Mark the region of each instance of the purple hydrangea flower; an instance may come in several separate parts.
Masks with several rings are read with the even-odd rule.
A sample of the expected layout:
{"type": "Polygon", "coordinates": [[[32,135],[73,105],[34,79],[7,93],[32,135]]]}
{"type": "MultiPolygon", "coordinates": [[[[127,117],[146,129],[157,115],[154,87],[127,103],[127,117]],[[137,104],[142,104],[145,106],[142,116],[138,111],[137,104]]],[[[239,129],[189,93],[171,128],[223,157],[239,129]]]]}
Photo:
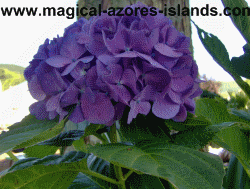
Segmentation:
{"type": "MultiPolygon", "coordinates": [[[[189,51],[190,39],[174,28],[170,19],[161,14],[143,16],[138,11],[139,15],[123,16],[109,16],[105,13],[87,20],[83,18],[66,28],[63,37],[57,37],[51,41],[47,39],[26,69],[24,75],[28,82],[31,95],[39,101],[30,106],[31,113],[39,119],[52,118],[59,114],[61,120],[67,113],[66,108],[71,105],[77,105],[69,119],[77,124],[85,120],[95,124],[104,124],[109,126],[122,117],[125,107],[129,106],[128,124],[140,114],[147,115],[151,110],[155,116],[164,119],[172,119],[180,122],[185,121],[188,112],[194,113],[195,107],[194,98],[200,95],[203,91],[198,87],[201,81],[197,79],[198,68],[189,51]]],[[[136,7],[149,7],[139,2],[131,6],[134,11],[136,7]]]]}

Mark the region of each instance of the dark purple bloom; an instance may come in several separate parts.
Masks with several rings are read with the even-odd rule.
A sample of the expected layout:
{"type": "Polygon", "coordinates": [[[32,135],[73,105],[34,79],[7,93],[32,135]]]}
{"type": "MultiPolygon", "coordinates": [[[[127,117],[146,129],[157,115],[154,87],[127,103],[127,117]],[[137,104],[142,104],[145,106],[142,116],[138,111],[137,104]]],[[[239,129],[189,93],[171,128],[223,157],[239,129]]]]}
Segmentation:
{"type": "MultiPolygon", "coordinates": [[[[91,123],[111,125],[122,117],[125,107],[130,106],[128,118],[128,124],[140,114],[146,115],[151,111],[156,116],[163,119],[172,119],[176,121],[185,121],[188,112],[194,113],[195,109],[194,98],[203,93],[198,85],[201,81],[197,79],[198,68],[189,51],[190,39],[174,28],[170,19],[161,14],[143,16],[138,11],[139,15],[123,16],[109,16],[104,13],[89,20],[81,19],[65,29],[64,37],[57,37],[51,41],[47,40],[40,47],[34,58],[24,72],[25,77],[28,81],[30,93],[38,102],[33,104],[30,108],[32,114],[41,119],[47,118],[52,119],[59,114],[61,119],[68,114],[67,107],[71,105],[77,106],[69,118],[72,122],[78,123],[86,120],[91,123]]],[[[150,8],[139,2],[129,7],[135,10],[136,6],[150,8]]]]}
{"type": "Polygon", "coordinates": [[[29,109],[31,114],[36,116],[36,118],[40,120],[49,119],[51,120],[55,118],[58,114],[60,115],[59,120],[59,121],[63,120],[63,119],[68,113],[61,108],[62,107],[57,107],[55,110],[49,111],[48,110],[46,107],[47,101],[48,103],[48,98],[34,103],[29,107],[29,109]]]}

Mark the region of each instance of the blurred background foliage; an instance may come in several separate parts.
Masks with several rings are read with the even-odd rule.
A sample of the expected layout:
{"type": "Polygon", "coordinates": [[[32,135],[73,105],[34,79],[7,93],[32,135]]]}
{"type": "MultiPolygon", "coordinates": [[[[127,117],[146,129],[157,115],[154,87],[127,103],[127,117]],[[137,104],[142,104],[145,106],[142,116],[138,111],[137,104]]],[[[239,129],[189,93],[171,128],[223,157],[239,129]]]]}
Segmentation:
{"type": "MultiPolygon", "coordinates": [[[[222,101],[227,104],[228,109],[229,108],[235,108],[239,110],[243,110],[248,111],[248,110],[250,106],[250,102],[247,96],[234,81],[228,82],[221,82],[213,80],[212,78],[210,79],[207,78],[205,74],[199,78],[206,82],[201,83],[200,85],[201,89],[202,87],[203,93],[200,98],[207,98],[216,99],[222,101]]],[[[244,81],[250,84],[250,79],[247,79],[244,81]]]]}
{"type": "Polygon", "coordinates": [[[11,64],[0,64],[0,78],[2,85],[2,89],[0,89],[0,90],[4,91],[8,89],[12,86],[12,87],[17,85],[25,81],[25,79],[23,75],[24,68],[23,67],[11,64]]]}

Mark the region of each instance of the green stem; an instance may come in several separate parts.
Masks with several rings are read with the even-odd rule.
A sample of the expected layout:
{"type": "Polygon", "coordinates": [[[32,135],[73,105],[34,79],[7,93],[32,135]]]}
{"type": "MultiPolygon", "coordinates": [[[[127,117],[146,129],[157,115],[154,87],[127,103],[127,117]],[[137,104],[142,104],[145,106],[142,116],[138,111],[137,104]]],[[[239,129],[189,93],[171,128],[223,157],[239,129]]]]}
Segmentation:
{"type": "Polygon", "coordinates": [[[250,100],[250,87],[244,80],[243,82],[242,78],[237,74],[234,73],[230,75],[233,77],[237,84],[238,84],[248,97],[250,100]]]}
{"type": "Polygon", "coordinates": [[[119,144],[121,142],[121,138],[118,131],[116,129],[117,141],[119,144]]]}
{"type": "Polygon", "coordinates": [[[111,143],[117,143],[117,135],[116,126],[114,123],[111,127],[110,132],[110,139],[111,143]]]}
{"type": "Polygon", "coordinates": [[[124,180],[128,180],[126,179],[134,172],[132,170],[128,170],[130,171],[124,175],[124,180]]]}
{"type": "MultiPolygon", "coordinates": [[[[126,181],[123,176],[122,169],[120,166],[114,165],[115,174],[118,181],[118,187],[121,189],[126,189],[125,182],[126,181]]],[[[110,139],[111,143],[117,143],[117,137],[118,139],[117,134],[118,134],[116,128],[116,124],[114,124],[111,126],[110,133],[110,139]]],[[[119,139],[120,141],[120,136],[119,139]]]]}
{"type": "Polygon", "coordinates": [[[7,153],[12,160],[16,162],[16,161],[20,160],[10,151],[8,152],[7,153]]]}
{"type": "Polygon", "coordinates": [[[66,146],[62,146],[60,150],[60,155],[62,155],[63,156],[66,149],[66,146]]]}
{"type": "Polygon", "coordinates": [[[86,173],[90,175],[101,179],[114,184],[119,185],[119,181],[118,183],[117,181],[113,179],[98,173],[90,170],[86,173]]]}

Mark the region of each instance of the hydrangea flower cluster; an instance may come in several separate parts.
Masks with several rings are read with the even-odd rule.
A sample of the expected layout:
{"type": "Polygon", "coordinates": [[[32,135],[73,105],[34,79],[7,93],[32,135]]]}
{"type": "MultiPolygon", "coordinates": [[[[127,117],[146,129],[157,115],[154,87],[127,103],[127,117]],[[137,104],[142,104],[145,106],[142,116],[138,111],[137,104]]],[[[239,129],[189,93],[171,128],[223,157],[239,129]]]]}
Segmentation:
{"type": "MultiPolygon", "coordinates": [[[[55,38],[51,41],[47,39],[44,44],[40,46],[38,51],[24,73],[31,95],[39,101],[30,106],[30,113],[40,119],[54,119],[58,114],[61,121],[68,113],[64,108],[75,104],[76,108],[68,118],[76,124],[85,120],[95,124],[104,124],[109,126],[122,117],[125,107],[129,105],[128,125],[139,113],[146,115],[152,110],[154,115],[163,119],[172,119],[179,122],[185,121],[188,112],[194,113],[195,107],[194,97],[198,96],[203,92],[199,87],[200,80],[197,80],[198,68],[189,51],[190,39],[175,29],[170,19],[161,14],[154,16],[143,16],[139,14],[130,16],[110,16],[102,12],[102,16],[93,17],[89,20],[82,18],[67,28],[63,36],[55,38]]],[[[133,10],[137,7],[151,8],[141,3],[130,6],[133,10]]]]}

